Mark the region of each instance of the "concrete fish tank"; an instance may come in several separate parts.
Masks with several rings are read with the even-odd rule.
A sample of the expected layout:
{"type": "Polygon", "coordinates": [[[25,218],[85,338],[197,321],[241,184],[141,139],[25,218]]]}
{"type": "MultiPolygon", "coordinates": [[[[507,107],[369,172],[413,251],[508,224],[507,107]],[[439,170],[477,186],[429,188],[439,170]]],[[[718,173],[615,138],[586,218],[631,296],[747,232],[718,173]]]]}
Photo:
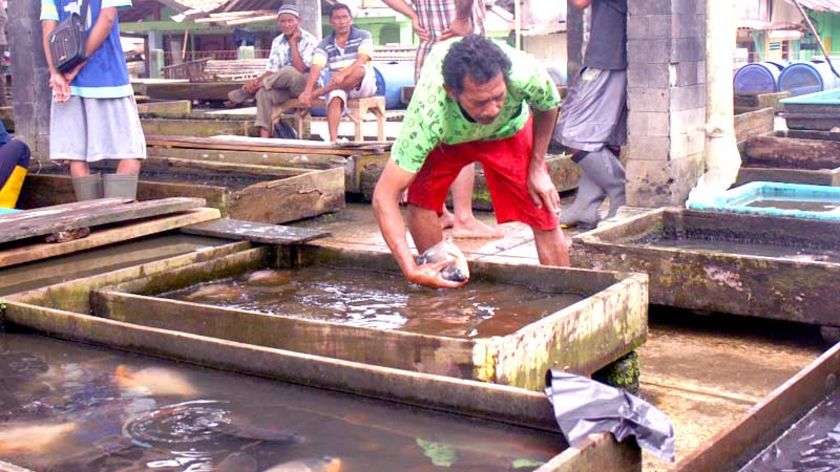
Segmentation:
{"type": "MultiPolygon", "coordinates": [[[[543,389],[546,369],[558,368],[588,375],[606,366],[643,344],[647,331],[647,279],[645,275],[543,267],[525,267],[473,261],[471,282],[460,293],[421,288],[404,281],[390,255],[306,246],[277,252],[268,248],[257,248],[106,286],[89,285],[89,298],[79,293],[65,299],[60,305],[112,320],[286,350],[420,372],[501,383],[537,390],[543,389]]],[[[57,297],[46,293],[32,296],[33,304],[53,305],[57,297]]]]}
{"type": "Polygon", "coordinates": [[[728,190],[709,203],[689,203],[689,208],[695,210],[729,212],[782,217],[811,219],[840,222],[840,188],[813,185],[791,184],[776,182],[753,182],[728,190]]]}
{"type": "MultiPolygon", "coordinates": [[[[337,211],[345,207],[344,169],[308,169],[197,161],[172,158],[148,158],[143,164],[138,185],[138,201],[174,196],[191,196],[205,199],[208,206],[219,209],[223,216],[250,221],[278,224],[337,211]]],[[[21,207],[32,208],[71,202],[75,199],[69,175],[49,175],[48,172],[64,174],[62,169],[50,168],[37,175],[31,175],[21,196],[21,207]]],[[[94,166],[94,171],[113,172],[112,165],[101,164],[94,166]]]]}
{"type": "Polygon", "coordinates": [[[840,326],[836,300],[840,279],[840,223],[821,220],[750,215],[736,213],[704,212],[675,208],[667,208],[648,212],[618,223],[603,225],[596,230],[574,237],[572,260],[574,266],[648,273],[650,277],[650,300],[653,304],[793,321],[832,327],[840,326]]]}
{"type": "MultiPolygon", "coordinates": [[[[27,401],[40,400],[48,414],[18,411],[0,429],[0,436],[8,439],[0,449],[0,469],[19,466],[69,469],[81,464],[101,470],[167,463],[233,470],[256,470],[269,465],[318,467],[340,464],[343,470],[427,470],[432,465],[453,470],[641,470],[641,453],[633,441],[618,444],[609,433],[592,435],[570,448],[558,433],[553,411],[543,392],[309,354],[248,342],[240,333],[284,339],[286,328],[303,332],[291,324],[268,326],[254,315],[239,325],[231,324],[229,314],[201,304],[205,317],[177,320],[189,310],[161,311],[183,302],[118,292],[114,289],[171,293],[206,278],[235,277],[266,266],[277,272],[326,264],[333,270],[350,267],[356,275],[373,272],[381,277],[394,270],[390,256],[290,248],[248,248],[239,243],[100,273],[7,296],[0,317],[0,358],[7,358],[5,378],[18,379],[3,395],[27,394],[27,401]],[[151,303],[125,317],[117,314],[135,299],[151,303]],[[38,389],[48,374],[56,390],[38,389]],[[38,433],[36,441],[28,441],[15,432],[38,433]],[[193,331],[164,328],[163,324],[180,325],[193,331]],[[92,392],[84,402],[73,392],[92,392]],[[214,372],[195,365],[236,372],[214,372]],[[55,377],[67,374],[68,382],[55,377]]],[[[510,274],[507,283],[531,281],[535,289],[565,292],[588,287],[593,309],[614,314],[607,326],[600,325],[576,302],[577,311],[561,310],[584,339],[568,338],[572,348],[585,339],[595,351],[614,350],[614,355],[601,354],[595,365],[610,361],[643,341],[646,331],[646,276],[559,269],[542,272],[513,271],[504,266],[473,264],[477,283],[510,274]],[[638,316],[630,322],[623,314],[638,316]]],[[[395,331],[377,330],[376,346],[385,351],[400,340],[395,331]]],[[[425,346],[402,344],[401,357],[424,361],[425,346]]],[[[438,358],[457,357],[459,344],[440,344],[438,358]]],[[[336,326],[330,335],[349,345],[349,335],[336,326]]],[[[4,402],[0,408],[15,408],[16,402],[4,402]]],[[[429,338],[423,341],[445,343],[446,339],[429,338]]]]}

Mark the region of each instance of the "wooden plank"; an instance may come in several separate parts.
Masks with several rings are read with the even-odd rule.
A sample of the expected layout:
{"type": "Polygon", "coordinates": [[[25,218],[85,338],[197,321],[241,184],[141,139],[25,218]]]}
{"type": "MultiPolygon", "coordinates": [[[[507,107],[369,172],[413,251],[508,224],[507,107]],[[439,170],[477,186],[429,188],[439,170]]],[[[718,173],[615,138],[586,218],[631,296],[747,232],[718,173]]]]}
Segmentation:
{"type": "Polygon", "coordinates": [[[840,132],[836,132],[812,130],[788,130],[784,131],[778,131],[774,134],[778,137],[784,137],[802,139],[825,140],[836,141],[840,141],[840,132]]]}
{"type": "Polygon", "coordinates": [[[112,207],[127,204],[133,201],[129,199],[113,198],[104,199],[98,199],[79,202],[74,200],[66,203],[55,205],[51,205],[46,208],[39,208],[35,210],[6,214],[0,217],[0,224],[6,225],[64,212],[69,212],[89,210],[94,211],[99,209],[112,207]]]}
{"type": "Polygon", "coordinates": [[[756,110],[769,107],[774,109],[774,111],[781,111],[782,107],[780,100],[790,97],[790,92],[787,91],[783,92],[779,92],[759,94],[736,94],[734,97],[734,107],[745,111],[756,110]]]}
{"type": "Polygon", "coordinates": [[[227,94],[231,91],[241,87],[245,82],[243,79],[238,81],[188,83],[190,82],[150,83],[146,83],[142,85],[143,94],[155,99],[170,100],[190,100],[213,101],[223,101],[228,100],[227,94]]]}
{"type": "Polygon", "coordinates": [[[774,120],[775,116],[772,108],[766,108],[734,115],[734,120],[736,140],[739,143],[745,142],[747,139],[772,132],[774,128],[774,120]]]}
{"type": "Polygon", "coordinates": [[[770,445],[780,434],[792,426],[792,424],[837,388],[837,377],[840,373],[840,344],[836,344],[808,366],[775,390],[764,400],[749,410],[742,418],[714,436],[676,465],[675,470],[682,472],[727,471],[737,470],[763,449],[770,445]]]}
{"type": "Polygon", "coordinates": [[[147,146],[153,147],[228,150],[249,151],[279,153],[304,153],[338,155],[345,156],[363,154],[378,154],[386,152],[390,147],[390,143],[375,143],[371,144],[363,143],[343,143],[339,144],[302,140],[287,140],[267,138],[254,138],[238,136],[230,136],[202,138],[197,138],[182,136],[162,136],[150,135],[146,137],[147,146]]]}
{"type": "Polygon", "coordinates": [[[752,166],[757,165],[761,166],[809,169],[832,169],[840,167],[840,141],[814,140],[787,138],[782,138],[775,136],[760,136],[748,140],[746,144],[746,163],[752,166]]]}
{"type": "MultiPolygon", "coordinates": [[[[330,169],[308,169],[167,158],[148,158],[141,169],[137,196],[140,201],[159,198],[185,196],[204,199],[207,206],[218,208],[222,215],[244,220],[275,224],[284,223],[339,210],[345,207],[345,170],[340,168],[330,169]]],[[[21,196],[21,206],[43,206],[73,199],[73,194],[70,177],[62,175],[34,175],[28,182],[24,192],[21,196]]]]}
{"type": "Polygon", "coordinates": [[[44,243],[29,245],[0,251],[0,268],[68,254],[110,244],[116,243],[191,225],[211,221],[219,218],[220,214],[218,210],[210,208],[199,208],[174,215],[157,218],[148,221],[136,222],[116,227],[92,232],[88,237],[61,243],[50,244],[44,243]]]}
{"type": "Polygon", "coordinates": [[[154,118],[142,117],[141,122],[145,134],[157,136],[174,135],[185,135],[197,137],[207,137],[222,134],[248,136],[259,136],[259,129],[254,125],[253,120],[225,120],[191,119],[154,118]]]}
{"type": "Polygon", "coordinates": [[[345,207],[345,179],[343,169],[328,169],[324,170],[316,170],[280,179],[258,182],[238,191],[232,193],[228,201],[227,210],[230,217],[239,219],[276,224],[298,220],[341,210],[345,207]]]}
{"type": "Polygon", "coordinates": [[[140,114],[150,114],[160,116],[176,115],[178,116],[191,113],[192,110],[191,101],[187,100],[171,100],[167,101],[142,103],[138,103],[137,107],[140,114]]]}
{"type": "Polygon", "coordinates": [[[344,168],[352,161],[346,157],[322,154],[288,153],[241,151],[230,151],[206,149],[174,148],[166,148],[150,147],[147,154],[151,158],[175,158],[187,160],[191,160],[232,163],[291,168],[312,169],[344,168]]]}
{"type": "Polygon", "coordinates": [[[131,203],[124,201],[117,201],[118,204],[93,209],[85,208],[70,210],[57,210],[51,207],[25,211],[0,217],[0,223],[4,230],[0,237],[0,243],[47,235],[69,230],[115,223],[180,212],[204,206],[204,200],[191,198],[171,198],[160,200],[131,203]]]}
{"type": "Polygon", "coordinates": [[[840,167],[832,170],[826,169],[808,170],[810,169],[787,169],[779,167],[740,167],[736,185],[742,185],[749,182],[759,181],[770,182],[777,182],[812,185],[840,186],[840,167]]]}
{"type": "Polygon", "coordinates": [[[216,237],[235,240],[243,240],[266,244],[288,245],[293,244],[302,244],[312,240],[330,236],[330,232],[312,229],[268,224],[225,218],[194,225],[182,228],[181,231],[188,234],[216,237]]]}

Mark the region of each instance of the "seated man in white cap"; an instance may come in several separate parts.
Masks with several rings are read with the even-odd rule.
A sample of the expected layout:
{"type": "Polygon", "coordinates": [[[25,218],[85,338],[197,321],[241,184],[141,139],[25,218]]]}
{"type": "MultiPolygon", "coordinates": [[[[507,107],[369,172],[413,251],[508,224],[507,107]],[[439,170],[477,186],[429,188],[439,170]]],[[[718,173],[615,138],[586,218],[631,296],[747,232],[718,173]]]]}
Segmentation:
{"type": "Polygon", "coordinates": [[[229,93],[230,102],[240,104],[252,97],[256,97],[257,109],[257,116],[255,124],[260,130],[261,137],[270,137],[272,133],[272,113],[273,107],[298,96],[303,92],[318,41],[314,35],[300,28],[300,15],[295,5],[285,4],[278,9],[278,24],[282,33],[273,40],[266,70],[262,75],[248,82],[244,86],[229,93]]]}

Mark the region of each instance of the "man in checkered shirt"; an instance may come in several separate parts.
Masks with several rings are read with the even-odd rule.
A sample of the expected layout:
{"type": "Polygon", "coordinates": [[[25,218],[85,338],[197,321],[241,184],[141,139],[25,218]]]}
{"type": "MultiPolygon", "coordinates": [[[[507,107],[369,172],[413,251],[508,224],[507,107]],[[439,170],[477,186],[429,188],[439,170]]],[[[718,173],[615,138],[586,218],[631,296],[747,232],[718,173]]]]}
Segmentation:
{"type": "MultiPolygon", "coordinates": [[[[416,55],[415,68],[415,83],[419,78],[421,69],[427,55],[436,43],[453,37],[485,33],[484,27],[485,5],[484,0],[412,0],[411,5],[404,0],[383,0],[388,6],[411,19],[414,30],[422,41],[416,55]]],[[[442,227],[447,228],[451,227],[453,238],[497,238],[502,236],[500,231],[476,219],[472,212],[472,195],[475,177],[475,165],[471,164],[464,168],[451,187],[454,215],[443,206],[440,219],[442,227]]]]}

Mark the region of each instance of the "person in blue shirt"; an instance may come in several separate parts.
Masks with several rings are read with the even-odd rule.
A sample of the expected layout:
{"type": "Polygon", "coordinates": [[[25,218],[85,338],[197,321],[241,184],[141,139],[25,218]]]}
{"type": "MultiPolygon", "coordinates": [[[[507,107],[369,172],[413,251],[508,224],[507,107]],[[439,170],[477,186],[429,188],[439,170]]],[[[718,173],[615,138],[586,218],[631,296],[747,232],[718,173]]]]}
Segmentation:
{"type": "Polygon", "coordinates": [[[136,198],[137,177],[146,154],[146,145],[120,41],[117,8],[132,6],[131,0],[41,0],[41,14],[44,48],[50,72],[50,85],[53,91],[50,124],[50,159],[69,161],[74,190],[78,200],[106,197],[136,198]],[[48,38],[58,23],[75,12],[86,16],[87,41],[86,46],[88,59],[73,70],[63,73],[57,70],[50,57],[48,38]],[[116,174],[99,175],[90,173],[89,163],[105,159],[119,160],[116,174]],[[86,5],[86,12],[81,12],[82,5],[86,5]]]}
{"type": "Polygon", "coordinates": [[[30,160],[30,148],[22,141],[11,138],[4,125],[0,121],[0,209],[14,209],[16,205],[26,175],[30,160]]]}

